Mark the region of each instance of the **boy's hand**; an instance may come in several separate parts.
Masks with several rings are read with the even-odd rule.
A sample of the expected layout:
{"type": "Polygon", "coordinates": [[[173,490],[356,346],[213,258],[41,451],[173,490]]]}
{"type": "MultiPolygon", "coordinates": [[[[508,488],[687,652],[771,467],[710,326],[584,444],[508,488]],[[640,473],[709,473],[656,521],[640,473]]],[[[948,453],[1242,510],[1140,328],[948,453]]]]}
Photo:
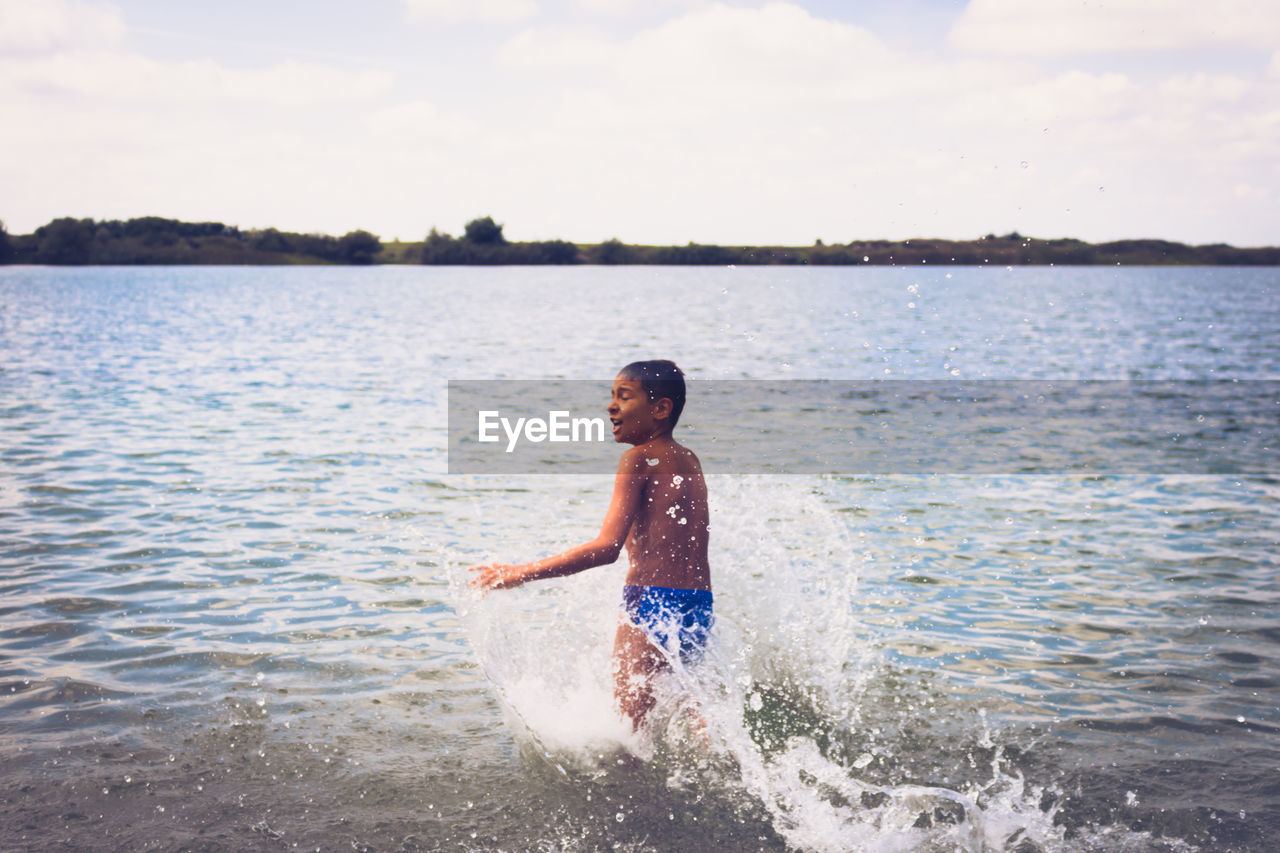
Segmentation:
{"type": "Polygon", "coordinates": [[[509,588],[520,585],[522,573],[520,567],[506,564],[493,564],[491,565],[473,566],[468,571],[474,573],[469,585],[487,594],[491,590],[509,588]]]}

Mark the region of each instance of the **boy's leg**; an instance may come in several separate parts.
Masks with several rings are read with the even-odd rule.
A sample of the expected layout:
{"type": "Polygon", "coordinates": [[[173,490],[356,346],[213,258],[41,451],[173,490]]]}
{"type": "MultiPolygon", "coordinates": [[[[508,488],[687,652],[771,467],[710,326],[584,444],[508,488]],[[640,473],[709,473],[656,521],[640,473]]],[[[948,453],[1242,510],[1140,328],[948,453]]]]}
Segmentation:
{"type": "Polygon", "coordinates": [[[660,650],[655,647],[646,633],[623,617],[616,635],[613,659],[615,699],[620,710],[630,718],[637,730],[654,704],[652,677],[665,666],[666,662],[660,650]]]}

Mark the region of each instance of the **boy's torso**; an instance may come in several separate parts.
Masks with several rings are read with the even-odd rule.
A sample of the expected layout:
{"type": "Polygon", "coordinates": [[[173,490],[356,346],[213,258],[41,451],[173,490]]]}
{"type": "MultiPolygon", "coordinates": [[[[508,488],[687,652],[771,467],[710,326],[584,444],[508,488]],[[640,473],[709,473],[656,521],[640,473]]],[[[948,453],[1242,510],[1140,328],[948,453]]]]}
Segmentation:
{"type": "Polygon", "coordinates": [[[626,541],[630,567],[626,581],[627,585],[711,590],[707,552],[709,518],[706,487],[698,458],[690,451],[670,439],[643,446],[646,478],[641,509],[634,521],[626,541]]]}

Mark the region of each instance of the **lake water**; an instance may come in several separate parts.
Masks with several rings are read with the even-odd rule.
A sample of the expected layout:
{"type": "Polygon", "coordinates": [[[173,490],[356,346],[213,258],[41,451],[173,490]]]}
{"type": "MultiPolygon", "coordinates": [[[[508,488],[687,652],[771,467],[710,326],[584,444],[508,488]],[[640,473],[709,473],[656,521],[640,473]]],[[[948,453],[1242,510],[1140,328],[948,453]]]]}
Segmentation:
{"type": "Polygon", "coordinates": [[[1159,465],[1144,473],[768,475],[723,472],[710,477],[717,631],[708,661],[668,677],[652,731],[632,737],[609,708],[608,661],[623,574],[619,565],[479,599],[464,587],[468,564],[532,559],[594,536],[611,489],[608,475],[449,475],[446,382],[458,379],[607,379],[634,358],[673,357],[693,379],[1280,380],[1280,269],[962,268],[0,269],[0,849],[354,850],[1273,851],[1280,843],[1280,477],[1273,471],[1196,475],[1159,465]],[[705,734],[689,729],[690,706],[705,719],[705,734]]]}

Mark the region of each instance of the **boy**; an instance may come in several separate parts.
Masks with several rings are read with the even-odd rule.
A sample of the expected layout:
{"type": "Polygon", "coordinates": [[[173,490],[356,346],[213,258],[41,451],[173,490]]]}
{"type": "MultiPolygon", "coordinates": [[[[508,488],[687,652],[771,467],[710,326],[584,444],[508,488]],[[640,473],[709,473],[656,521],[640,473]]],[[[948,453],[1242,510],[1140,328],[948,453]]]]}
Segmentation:
{"type": "Polygon", "coordinates": [[[620,459],[611,500],[600,534],[594,540],[554,556],[521,565],[498,564],[472,567],[472,585],[484,591],[514,587],[532,580],[565,576],[615,561],[625,543],[630,565],[623,593],[623,611],[615,640],[613,659],[614,691],[618,706],[637,730],[654,703],[652,679],[677,652],[683,662],[693,662],[702,655],[712,624],[712,596],[708,558],[708,515],[706,486],[697,456],[671,438],[685,402],[684,375],[672,361],[658,360],[629,363],[614,379],[608,411],[615,442],[634,445],[620,459]]]}

